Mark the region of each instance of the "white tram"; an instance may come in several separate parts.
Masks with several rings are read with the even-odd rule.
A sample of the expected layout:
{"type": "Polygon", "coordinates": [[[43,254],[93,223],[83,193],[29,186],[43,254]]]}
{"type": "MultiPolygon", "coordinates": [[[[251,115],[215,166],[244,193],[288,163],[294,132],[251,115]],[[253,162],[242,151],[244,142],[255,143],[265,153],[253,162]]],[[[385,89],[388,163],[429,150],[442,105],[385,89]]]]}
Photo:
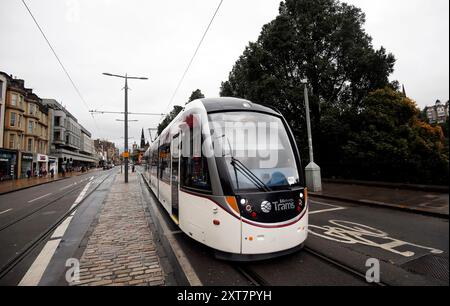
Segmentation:
{"type": "Polygon", "coordinates": [[[145,156],[147,163],[146,178],[155,196],[181,230],[194,239],[216,250],[216,257],[232,260],[259,260],[284,255],[301,249],[307,237],[308,227],[308,202],[299,152],[292,133],[286,121],[280,113],[269,108],[244,100],[232,98],[219,98],[196,100],[186,105],[184,109],[152,144],[145,156]]]}

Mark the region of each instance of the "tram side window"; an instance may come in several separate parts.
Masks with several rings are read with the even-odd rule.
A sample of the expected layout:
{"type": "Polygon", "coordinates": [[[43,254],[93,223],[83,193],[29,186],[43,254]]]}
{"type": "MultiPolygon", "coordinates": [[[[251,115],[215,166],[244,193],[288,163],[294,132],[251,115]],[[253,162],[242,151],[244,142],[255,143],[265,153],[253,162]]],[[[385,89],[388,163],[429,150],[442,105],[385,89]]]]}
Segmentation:
{"type": "Polygon", "coordinates": [[[170,172],[171,167],[170,162],[171,162],[170,147],[170,143],[169,143],[161,145],[159,151],[160,162],[159,175],[159,179],[166,183],[170,184],[171,173],[170,172]]]}
{"type": "Polygon", "coordinates": [[[181,172],[180,174],[181,178],[181,187],[183,187],[209,193],[212,191],[211,186],[210,180],[210,176],[208,168],[207,158],[203,156],[203,154],[199,157],[195,157],[192,153],[192,141],[193,143],[192,137],[189,139],[183,139],[182,145],[183,147],[185,141],[190,141],[191,145],[191,151],[188,157],[184,156],[181,157],[181,166],[180,164],[181,172]]]}
{"type": "Polygon", "coordinates": [[[158,149],[156,148],[154,148],[151,153],[150,159],[151,175],[157,177],[158,173],[158,149]]]}

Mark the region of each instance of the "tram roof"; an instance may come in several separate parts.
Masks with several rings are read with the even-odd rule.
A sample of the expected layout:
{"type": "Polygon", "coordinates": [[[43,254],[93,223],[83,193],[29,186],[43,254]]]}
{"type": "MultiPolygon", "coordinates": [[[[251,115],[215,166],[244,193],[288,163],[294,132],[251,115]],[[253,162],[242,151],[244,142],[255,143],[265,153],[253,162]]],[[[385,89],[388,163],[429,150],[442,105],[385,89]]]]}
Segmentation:
{"type": "Polygon", "coordinates": [[[219,98],[206,98],[201,100],[207,112],[207,113],[229,111],[254,111],[263,112],[276,115],[280,115],[278,112],[268,107],[258,104],[252,102],[244,99],[225,97],[219,98]]]}

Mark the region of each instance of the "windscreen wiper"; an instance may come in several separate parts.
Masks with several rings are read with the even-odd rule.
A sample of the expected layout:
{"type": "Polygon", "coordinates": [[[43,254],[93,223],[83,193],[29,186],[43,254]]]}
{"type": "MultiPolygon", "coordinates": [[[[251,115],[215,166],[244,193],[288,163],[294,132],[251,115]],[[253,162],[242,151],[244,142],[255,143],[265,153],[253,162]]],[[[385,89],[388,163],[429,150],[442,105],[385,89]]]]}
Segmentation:
{"type": "Polygon", "coordinates": [[[234,169],[239,171],[256,186],[263,191],[269,192],[273,190],[269,187],[263,182],[247,167],[239,160],[233,157],[232,156],[232,160],[231,164],[234,168],[234,169]]]}
{"type": "MultiPolygon", "coordinates": [[[[267,185],[263,182],[247,167],[240,161],[234,157],[232,148],[230,142],[228,138],[224,133],[222,136],[217,138],[226,138],[229,148],[231,159],[231,165],[233,166],[235,173],[237,188],[240,189],[239,186],[239,182],[237,174],[237,171],[241,172],[242,174],[258,188],[263,191],[269,192],[272,191],[267,185]]],[[[225,157],[225,153],[223,151],[222,156],[225,157]]]]}

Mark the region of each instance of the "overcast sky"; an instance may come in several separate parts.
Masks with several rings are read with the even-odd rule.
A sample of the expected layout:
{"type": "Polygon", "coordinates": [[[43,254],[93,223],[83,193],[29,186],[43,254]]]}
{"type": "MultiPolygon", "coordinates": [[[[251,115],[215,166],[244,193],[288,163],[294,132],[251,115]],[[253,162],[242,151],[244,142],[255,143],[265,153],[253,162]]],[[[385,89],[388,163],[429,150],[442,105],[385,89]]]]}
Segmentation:
{"type": "MultiPolygon", "coordinates": [[[[41,98],[54,98],[63,103],[96,138],[105,138],[118,143],[123,142],[123,123],[115,122],[121,115],[95,115],[95,124],[87,109],[123,111],[123,80],[101,76],[102,72],[150,77],[149,81],[130,81],[129,108],[131,112],[164,112],[182,74],[220,0],[126,0],[30,0],[26,1],[83,95],[88,105],[84,105],[70,84],[20,0],[0,0],[0,70],[26,80],[26,87],[33,88],[41,98]]],[[[437,99],[447,101],[449,97],[449,0],[346,0],[363,9],[367,16],[366,30],[373,38],[375,47],[384,46],[397,57],[396,70],[392,77],[405,84],[408,95],[417,101],[420,108],[433,103],[437,99]]],[[[207,97],[218,96],[221,82],[226,80],[229,72],[249,41],[256,40],[263,25],[271,20],[278,14],[279,0],[225,0],[187,76],[174,100],[174,104],[183,105],[193,90],[200,88],[207,97]]],[[[130,122],[130,137],[136,137],[129,142],[139,141],[141,128],[155,128],[161,117],[144,117],[130,116],[140,122],[130,122]]]]}

